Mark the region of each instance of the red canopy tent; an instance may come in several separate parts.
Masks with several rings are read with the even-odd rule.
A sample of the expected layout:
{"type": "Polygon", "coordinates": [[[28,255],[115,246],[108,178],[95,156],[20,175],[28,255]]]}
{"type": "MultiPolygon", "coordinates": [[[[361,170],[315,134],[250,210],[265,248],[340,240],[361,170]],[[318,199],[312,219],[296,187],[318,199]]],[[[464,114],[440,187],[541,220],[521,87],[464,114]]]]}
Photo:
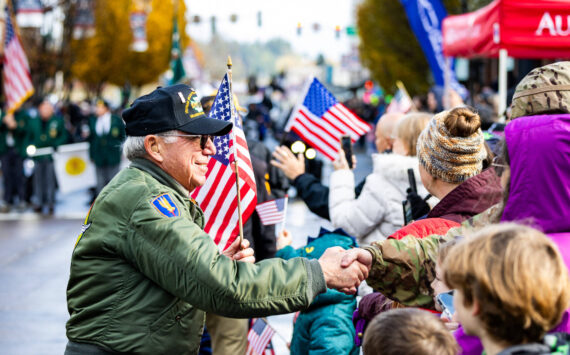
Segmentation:
{"type": "Polygon", "coordinates": [[[498,110],[501,114],[506,107],[506,55],[518,58],[570,58],[570,0],[497,0],[474,12],[461,15],[449,16],[444,19],[442,24],[443,44],[443,52],[445,56],[470,57],[500,57],[499,70],[499,83],[500,101],[503,107],[498,110]]]}

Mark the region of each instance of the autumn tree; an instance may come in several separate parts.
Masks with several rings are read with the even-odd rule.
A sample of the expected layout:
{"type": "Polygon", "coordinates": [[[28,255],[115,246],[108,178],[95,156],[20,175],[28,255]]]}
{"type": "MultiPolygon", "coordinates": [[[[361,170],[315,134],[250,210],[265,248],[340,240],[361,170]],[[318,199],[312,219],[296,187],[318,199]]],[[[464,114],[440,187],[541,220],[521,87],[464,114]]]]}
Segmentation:
{"type": "MultiPolygon", "coordinates": [[[[405,10],[400,1],[396,0],[364,0],[358,9],[357,16],[357,21],[361,43],[360,48],[360,54],[363,64],[371,71],[373,78],[389,91],[394,89],[396,80],[401,80],[412,95],[427,92],[432,82],[430,68],[422,50],[409,24],[405,10]]],[[[442,0],[443,4],[449,14],[461,13],[462,7],[468,11],[472,11],[489,3],[492,0],[462,0],[464,6],[457,0],[442,0]]]]}
{"type": "Polygon", "coordinates": [[[94,93],[99,94],[102,87],[106,82],[120,86],[128,84],[138,87],[157,80],[169,67],[173,21],[175,14],[181,38],[182,48],[190,42],[185,33],[185,7],[184,0],[165,1],[161,0],[151,0],[146,26],[148,49],[142,53],[131,50],[132,34],[129,20],[129,16],[133,9],[133,2],[129,0],[93,0],[95,19],[95,36],[71,41],[71,53],[72,59],[71,72],[73,76],[83,82],[94,93]]]}

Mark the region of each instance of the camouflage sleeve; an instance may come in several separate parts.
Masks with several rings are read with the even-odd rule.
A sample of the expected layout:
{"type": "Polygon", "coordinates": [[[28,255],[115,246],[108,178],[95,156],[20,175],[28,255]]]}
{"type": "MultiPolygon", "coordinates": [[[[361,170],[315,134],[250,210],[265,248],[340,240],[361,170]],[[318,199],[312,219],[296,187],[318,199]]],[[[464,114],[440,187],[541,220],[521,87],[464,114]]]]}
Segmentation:
{"type": "Polygon", "coordinates": [[[374,243],[369,247],[364,248],[373,255],[373,264],[367,282],[372,288],[388,297],[405,305],[430,308],[434,306],[433,301],[433,291],[430,284],[435,277],[435,266],[439,245],[460,236],[468,237],[472,230],[491,223],[499,205],[496,205],[464,222],[458,227],[452,228],[444,235],[431,235],[421,240],[410,234],[401,239],[388,239],[374,243]]]}
{"type": "Polygon", "coordinates": [[[372,253],[374,262],[367,281],[368,285],[390,298],[408,306],[434,307],[433,298],[430,284],[435,275],[435,266],[439,244],[445,241],[443,236],[432,235],[420,240],[411,234],[399,240],[389,239],[374,243],[365,249],[372,253]]]}

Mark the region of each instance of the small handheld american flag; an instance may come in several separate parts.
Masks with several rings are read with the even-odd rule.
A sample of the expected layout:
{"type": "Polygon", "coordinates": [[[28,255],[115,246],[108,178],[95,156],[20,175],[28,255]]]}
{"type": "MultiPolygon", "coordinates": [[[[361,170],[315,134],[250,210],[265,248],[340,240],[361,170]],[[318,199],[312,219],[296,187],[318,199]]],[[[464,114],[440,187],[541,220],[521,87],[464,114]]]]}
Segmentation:
{"type": "Polygon", "coordinates": [[[340,138],[344,135],[350,135],[353,142],[370,130],[370,126],[349,110],[341,103],[314,77],[307,89],[307,93],[303,100],[293,111],[285,128],[286,131],[293,131],[299,135],[303,140],[333,161],[338,157],[338,153],[340,138]]]}
{"type": "Polygon", "coordinates": [[[213,119],[219,119],[232,122],[234,126],[232,132],[224,136],[216,136],[213,142],[216,147],[216,154],[211,157],[208,164],[208,171],[206,175],[206,183],[194,191],[191,196],[198,202],[206,217],[206,223],[204,229],[214,240],[220,250],[225,250],[239,235],[239,219],[238,198],[236,190],[236,177],[232,166],[234,161],[239,161],[239,176],[240,196],[242,211],[242,216],[244,223],[253,212],[257,202],[256,193],[256,184],[247,144],[233,101],[230,84],[230,77],[226,74],[221,83],[209,115],[213,119]]]}
{"type": "Polygon", "coordinates": [[[398,90],[395,94],[390,103],[386,109],[386,113],[406,113],[413,109],[413,102],[406,90],[401,81],[399,81],[395,84],[398,86],[398,90]]]}
{"type": "Polygon", "coordinates": [[[264,354],[267,345],[275,333],[274,329],[270,326],[262,319],[258,318],[259,319],[255,319],[254,323],[247,336],[248,340],[248,347],[246,353],[248,355],[259,355],[264,354]]]}
{"type": "Polygon", "coordinates": [[[285,221],[286,212],[288,200],[287,195],[286,197],[265,202],[261,203],[256,206],[256,210],[258,214],[263,225],[271,225],[281,223],[285,221]]]}

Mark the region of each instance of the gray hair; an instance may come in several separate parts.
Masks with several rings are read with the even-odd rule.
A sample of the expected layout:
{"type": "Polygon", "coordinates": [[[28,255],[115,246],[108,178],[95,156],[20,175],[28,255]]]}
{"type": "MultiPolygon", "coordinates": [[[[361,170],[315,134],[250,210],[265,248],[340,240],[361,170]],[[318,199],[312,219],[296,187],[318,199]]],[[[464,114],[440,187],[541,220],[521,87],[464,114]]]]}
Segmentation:
{"type": "MultiPolygon", "coordinates": [[[[127,136],[127,137],[123,145],[123,152],[127,159],[131,161],[138,158],[146,158],[148,155],[144,146],[144,142],[145,136],[127,136]]],[[[164,142],[168,144],[174,143],[178,138],[171,136],[179,133],[175,130],[171,130],[154,135],[158,136],[163,137],[164,142]]]]}

